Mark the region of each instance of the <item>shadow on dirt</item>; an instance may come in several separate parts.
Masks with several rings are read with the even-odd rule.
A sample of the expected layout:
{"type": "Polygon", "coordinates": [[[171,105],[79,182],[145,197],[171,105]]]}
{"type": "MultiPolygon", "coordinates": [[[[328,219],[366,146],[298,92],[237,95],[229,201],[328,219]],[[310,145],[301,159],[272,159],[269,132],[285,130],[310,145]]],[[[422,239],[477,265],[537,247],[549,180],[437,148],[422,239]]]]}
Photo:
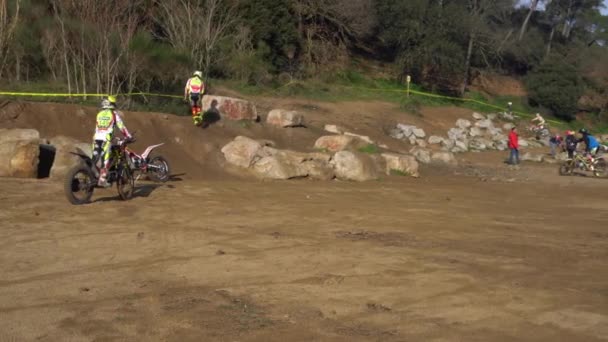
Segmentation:
{"type": "MultiPolygon", "coordinates": [[[[150,196],[155,190],[161,187],[165,187],[173,188],[173,186],[169,185],[153,183],[145,184],[136,184],[134,190],[133,195],[131,199],[133,199],[141,197],[146,198],[150,196]]],[[[102,202],[117,201],[122,201],[118,195],[114,195],[116,196],[101,197],[90,202],[93,203],[102,202]]]]}

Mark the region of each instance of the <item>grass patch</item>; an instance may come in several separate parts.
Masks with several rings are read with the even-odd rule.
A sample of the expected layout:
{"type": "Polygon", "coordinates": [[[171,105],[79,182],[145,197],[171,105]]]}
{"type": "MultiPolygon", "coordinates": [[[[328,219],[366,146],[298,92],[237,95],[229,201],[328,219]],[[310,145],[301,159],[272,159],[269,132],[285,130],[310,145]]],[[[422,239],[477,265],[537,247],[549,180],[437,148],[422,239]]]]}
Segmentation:
{"type": "Polygon", "coordinates": [[[373,144],[369,144],[365,146],[358,149],[359,152],[370,154],[375,154],[379,153],[379,150],[377,146],[373,144]]]}
{"type": "Polygon", "coordinates": [[[411,174],[407,172],[401,171],[402,170],[391,169],[390,171],[390,175],[395,176],[411,176],[411,174]]]}

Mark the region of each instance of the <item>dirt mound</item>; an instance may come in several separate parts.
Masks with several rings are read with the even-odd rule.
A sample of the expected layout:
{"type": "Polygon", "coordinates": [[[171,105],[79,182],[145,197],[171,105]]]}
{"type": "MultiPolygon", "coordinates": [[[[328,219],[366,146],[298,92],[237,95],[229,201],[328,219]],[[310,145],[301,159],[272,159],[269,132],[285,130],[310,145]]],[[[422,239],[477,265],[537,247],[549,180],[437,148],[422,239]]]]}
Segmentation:
{"type": "Polygon", "coordinates": [[[508,76],[494,74],[480,73],[472,81],[471,89],[494,96],[512,96],[523,97],[527,96],[527,92],[523,83],[518,79],[508,76]]]}

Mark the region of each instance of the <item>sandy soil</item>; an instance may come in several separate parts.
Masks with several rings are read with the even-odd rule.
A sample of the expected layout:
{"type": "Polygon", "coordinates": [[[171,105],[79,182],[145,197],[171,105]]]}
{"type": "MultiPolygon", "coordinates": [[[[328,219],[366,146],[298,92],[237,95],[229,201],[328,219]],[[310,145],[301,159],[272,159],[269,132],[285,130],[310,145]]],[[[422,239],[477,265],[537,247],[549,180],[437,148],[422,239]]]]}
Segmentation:
{"type": "MultiPolygon", "coordinates": [[[[157,139],[205,137],[186,146],[173,141],[164,148],[178,176],[166,184],[138,183],[135,199],[124,202],[117,199],[115,189],[97,190],[91,205],[73,206],[65,200],[61,183],[48,180],[0,179],[0,341],[604,341],[608,340],[608,233],[606,229],[608,180],[556,176],[556,166],[525,163],[517,170],[501,165],[504,153],[462,154],[458,169],[422,168],[422,178],[391,177],[368,183],[295,181],[261,182],[222,176],[207,158],[217,152],[213,147],[243,132],[272,137],[281,146],[309,146],[320,129],[314,125],[305,130],[278,133],[267,127],[215,126],[203,132],[183,131],[187,118],[168,120],[160,114],[145,116],[127,115],[130,124],[146,132],[142,145],[157,139]]],[[[401,114],[381,105],[372,105],[385,113],[363,125],[362,114],[341,117],[333,111],[311,110],[310,119],[345,124],[356,122],[359,130],[383,140],[381,127],[371,122],[398,120],[401,114]]],[[[4,121],[3,127],[38,127],[44,135],[67,134],[86,137],[79,125],[86,125],[86,113],[66,131],[53,121],[37,125],[31,117],[23,116],[4,121]]],[[[422,123],[436,129],[458,114],[436,109],[435,124],[429,119],[422,123]]],[[[353,104],[343,108],[359,113],[366,110],[353,104]]]]}

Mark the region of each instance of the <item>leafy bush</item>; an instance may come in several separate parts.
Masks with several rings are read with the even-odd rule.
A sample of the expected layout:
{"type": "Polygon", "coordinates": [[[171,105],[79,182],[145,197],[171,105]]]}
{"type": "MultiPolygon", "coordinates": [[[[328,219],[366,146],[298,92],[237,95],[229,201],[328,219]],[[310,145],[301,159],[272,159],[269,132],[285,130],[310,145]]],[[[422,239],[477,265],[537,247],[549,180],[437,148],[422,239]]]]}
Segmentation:
{"type": "Polygon", "coordinates": [[[552,111],[555,116],[568,121],[574,120],[577,109],[577,103],[584,90],[584,86],[577,67],[560,58],[550,58],[527,76],[525,80],[526,86],[529,93],[530,101],[532,105],[539,105],[552,111]]]}

